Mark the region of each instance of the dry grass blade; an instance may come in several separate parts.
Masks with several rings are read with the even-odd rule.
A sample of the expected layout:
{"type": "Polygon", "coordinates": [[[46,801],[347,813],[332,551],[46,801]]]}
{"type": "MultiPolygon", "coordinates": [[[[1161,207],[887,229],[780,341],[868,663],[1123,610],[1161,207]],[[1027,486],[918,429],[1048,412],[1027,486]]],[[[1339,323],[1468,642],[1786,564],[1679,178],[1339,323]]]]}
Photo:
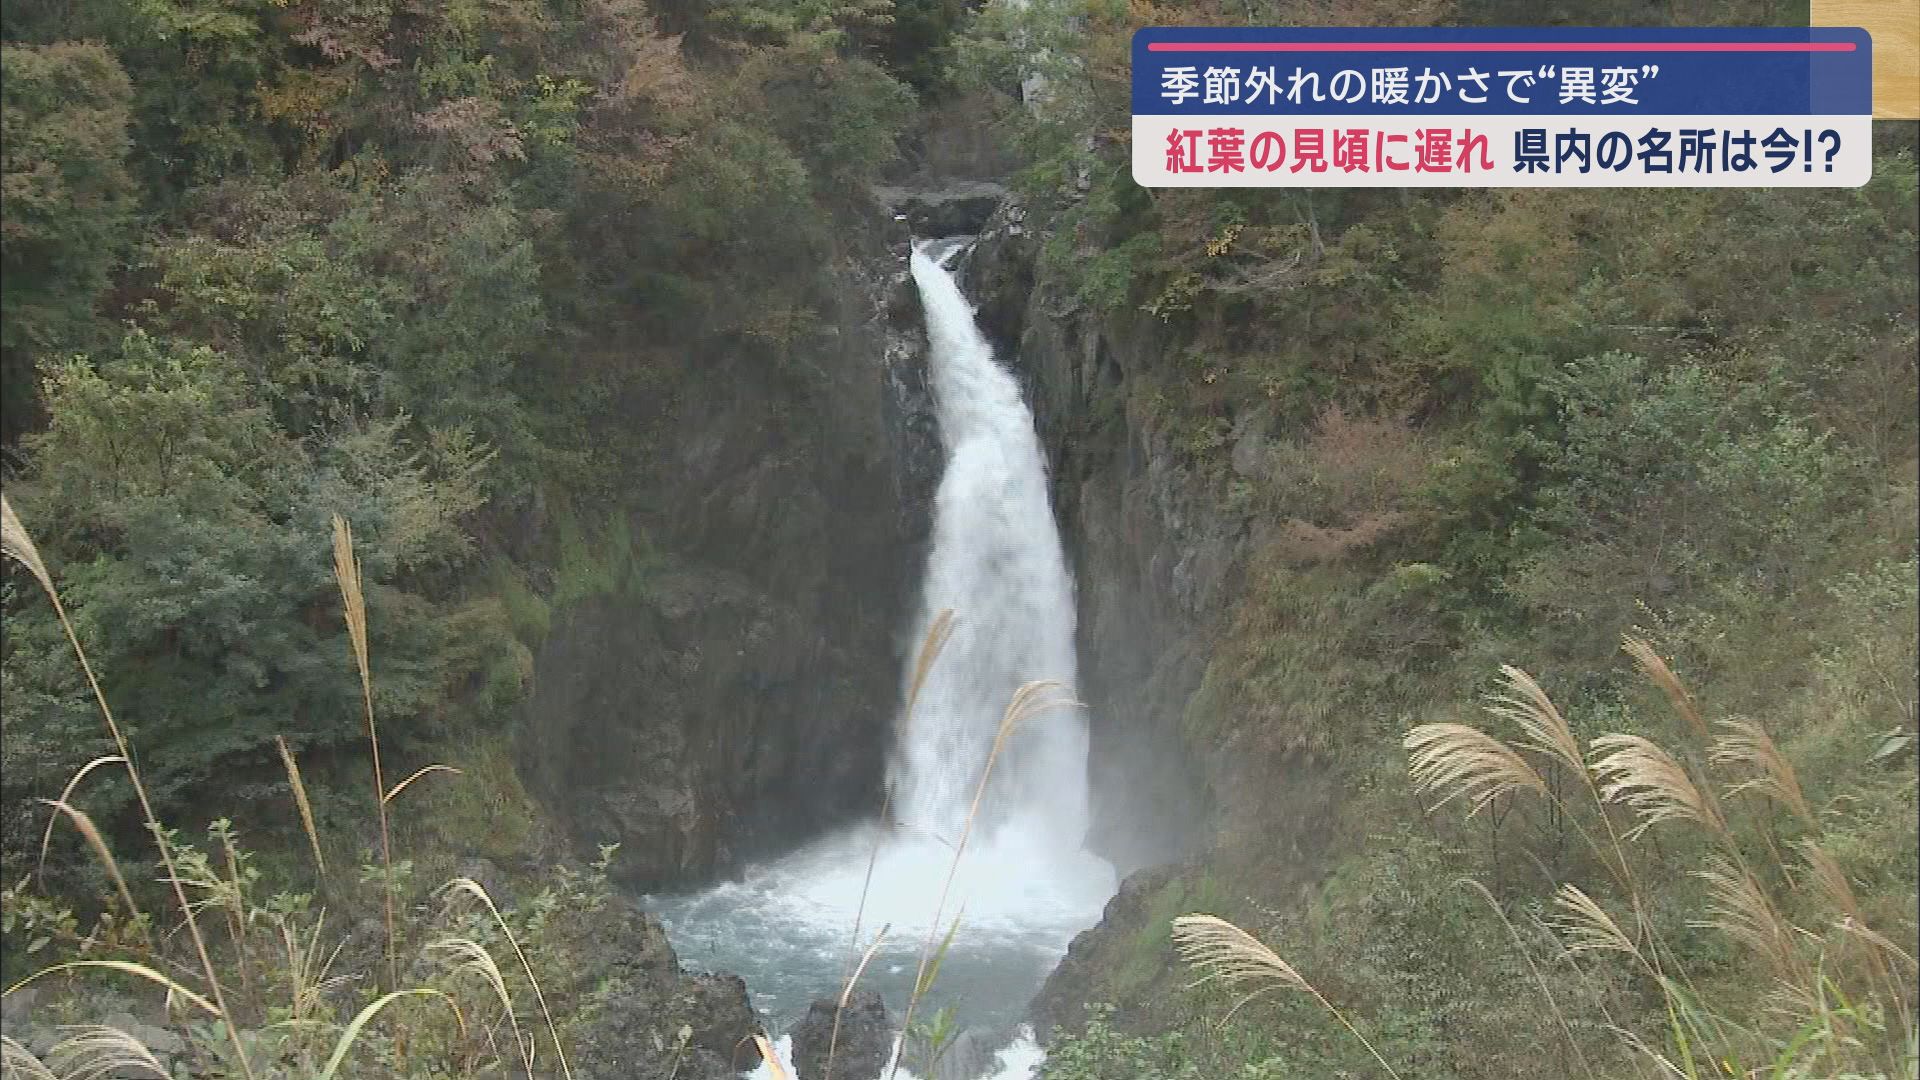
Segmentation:
{"type": "Polygon", "coordinates": [[[774,1080],[791,1080],[781,1063],[767,1037],[761,1033],[756,1033],[752,1037],[774,1080]]]}
{"type": "Polygon", "coordinates": [[[0,1074],[12,1080],[60,1080],[51,1070],[26,1048],[10,1037],[0,1036],[0,1074]]]}
{"type": "Polygon", "coordinates": [[[1793,844],[1804,860],[1806,875],[1820,895],[1838,912],[1856,924],[1863,925],[1865,921],[1856,895],[1846,874],[1834,859],[1813,839],[1803,839],[1793,844]]]}
{"type": "Polygon", "coordinates": [[[59,972],[83,969],[101,969],[117,971],[147,979],[218,1019],[223,1014],[212,1002],[171,978],[145,965],[119,960],[77,960],[54,965],[43,969],[9,986],[0,996],[12,993],[42,978],[59,972]]]}
{"type": "Polygon", "coordinates": [[[360,563],[354,555],[350,524],[342,517],[336,514],[333,518],[333,549],[335,576],[342,598],[351,644],[366,696],[371,697],[367,620],[360,563]]]}
{"type": "Polygon", "coordinates": [[[1556,998],[1517,929],[1490,890],[1480,882],[1469,878],[1461,878],[1456,883],[1470,888],[1478,893],[1507,930],[1517,953],[1527,965],[1561,1029],[1574,1056],[1587,1076],[1593,1079],[1594,1073],[1556,998]]]}
{"type": "Polygon", "coordinates": [[[510,1025],[515,1046],[522,1060],[522,1064],[528,1075],[532,1075],[533,1068],[529,1041],[524,1037],[518,1024],[511,995],[505,983],[504,977],[489,950],[469,938],[448,937],[427,945],[428,951],[445,953],[453,958],[455,971],[478,974],[493,992],[510,1025]]]}
{"type": "MultiPolygon", "coordinates": [[[[94,759],[76,771],[63,789],[57,800],[53,800],[49,805],[63,805],[70,804],[73,793],[88,774],[94,769],[103,765],[115,763],[124,763],[125,759],[117,755],[105,755],[94,759]]],[[[44,864],[57,818],[50,815],[42,839],[36,873],[44,876],[44,864]]]]}
{"type": "Polygon", "coordinates": [[[1920,960],[1900,947],[1890,939],[1867,926],[1851,919],[1842,919],[1835,926],[1844,932],[1858,937],[1872,945],[1889,956],[1899,960],[1908,968],[1920,973],[1920,960]]]}
{"type": "Polygon", "coordinates": [[[1751,874],[1719,856],[1712,856],[1706,868],[1692,874],[1707,884],[1710,896],[1707,919],[1696,921],[1693,925],[1717,929],[1747,946],[1766,961],[1782,981],[1795,985],[1801,967],[1795,952],[1792,930],[1751,874]]]}
{"type": "Polygon", "coordinates": [[[425,775],[437,772],[446,772],[456,775],[463,775],[462,771],[454,767],[442,764],[431,764],[421,768],[394,786],[384,797],[384,801],[390,803],[399,793],[416,780],[425,775]]]}
{"type": "Polygon", "coordinates": [[[1664,1054],[1652,1047],[1636,1033],[1616,1025],[1609,1025],[1610,1029],[1654,1067],[1660,1077],[1670,1077],[1674,1080],[1697,1080],[1701,1073],[1696,1069],[1683,1069],[1664,1054]]]}
{"type": "Polygon", "coordinates": [[[951,635],[954,613],[951,609],[941,609],[930,622],[916,657],[910,680],[903,717],[903,721],[909,717],[933,664],[943,650],[951,635]]]}
{"type": "Polygon", "coordinates": [[[1549,921],[1569,954],[1588,952],[1615,952],[1632,957],[1649,971],[1653,970],[1632,940],[1617,923],[1593,898],[1573,884],[1563,884],[1554,896],[1554,905],[1563,913],[1549,921]]]}
{"type": "Polygon", "coordinates": [[[0,495],[0,550],[28,568],[46,592],[51,596],[56,591],[45,565],[36,547],[4,495],[0,495]]]}
{"type": "Polygon", "coordinates": [[[1682,717],[1698,738],[1704,742],[1709,739],[1708,727],[1698,710],[1691,695],[1664,660],[1645,639],[1631,635],[1623,637],[1622,648],[1635,662],[1645,676],[1665,693],[1676,712],[1682,717]]]}
{"type": "Polygon", "coordinates": [[[1521,756],[1505,743],[1471,726],[1451,723],[1417,725],[1404,737],[1403,746],[1410,752],[1409,775],[1418,790],[1442,796],[1432,809],[1436,810],[1454,798],[1465,796],[1473,802],[1469,817],[1503,794],[1523,789],[1546,795],[1546,784],[1521,756]]]}
{"type": "Polygon", "coordinates": [[[1810,828],[1817,828],[1817,821],[1803,793],[1791,762],[1780,750],[1763,727],[1756,722],[1730,719],[1718,722],[1725,732],[1715,739],[1710,756],[1712,763],[1742,766],[1758,774],[1728,790],[1729,796],[1747,790],[1757,790],[1784,804],[1810,828]]]}
{"type": "Polygon", "coordinates": [[[1501,665],[1506,692],[1493,697],[1487,708],[1490,713],[1514,721],[1524,733],[1523,746],[1557,759],[1577,774],[1585,772],[1585,762],[1580,746],[1567,721],[1536,681],[1524,671],[1509,665],[1501,665]]]}
{"type": "MultiPolygon", "coordinates": [[[[930,622],[915,659],[903,708],[896,723],[903,738],[916,706],[918,697],[933,666],[951,635],[954,614],[952,609],[941,609],[930,622]]],[[[852,949],[857,949],[865,908],[878,855],[885,834],[883,829],[875,832],[851,931],[850,944],[852,949]]],[[[886,787],[880,811],[882,826],[890,825],[894,790],[890,782],[886,787]]]]}
{"type": "Polygon", "coordinates": [[[1313,989],[1295,969],[1246,931],[1227,921],[1211,915],[1191,914],[1172,919],[1172,939],[1182,960],[1203,973],[1189,987],[1196,987],[1215,980],[1230,986],[1240,986],[1250,983],[1273,983],[1283,988],[1313,993],[1313,989]]]}
{"type": "Polygon", "coordinates": [[[1171,935],[1182,960],[1204,973],[1191,987],[1215,980],[1232,987],[1253,984],[1253,989],[1222,1018],[1223,1025],[1238,1009],[1270,989],[1289,989],[1309,994],[1361,1043],[1389,1076],[1399,1080],[1397,1073],[1372,1044],[1347,1017],[1285,961],[1244,930],[1227,921],[1211,915],[1191,914],[1172,919],[1171,935]]]}
{"type": "Polygon", "coordinates": [[[996,737],[996,744],[1002,741],[1034,718],[1054,710],[1080,707],[1080,703],[1073,698],[1065,684],[1052,680],[1041,680],[1028,683],[1017,689],[1011,699],[996,737]]]}
{"type": "MultiPolygon", "coordinates": [[[[85,839],[109,875],[130,918],[137,918],[140,913],[132,897],[119,867],[102,835],[88,814],[63,801],[39,800],[66,816],[85,839]]],[[[46,849],[43,843],[42,856],[43,862],[46,849]]]]}
{"type": "Polygon", "coordinates": [[[58,1067],[62,1080],[141,1080],[170,1080],[169,1074],[148,1048],[136,1038],[121,1029],[100,1025],[83,1025],[73,1028],[74,1034],[52,1048],[47,1059],[58,1067]]]}
{"type": "Polygon", "coordinates": [[[362,683],[364,711],[369,740],[381,843],[388,988],[392,988],[398,983],[390,831],[387,810],[387,789],[384,780],[371,688],[366,610],[359,563],[353,552],[351,528],[344,518],[336,514],[332,517],[335,573],[357,669],[362,683]]]}
{"type": "Polygon", "coordinates": [[[291,1000],[291,1018],[298,1022],[315,1016],[327,992],[352,980],[347,975],[332,976],[328,974],[346,944],[344,939],[336,944],[330,953],[322,956],[323,913],[316,921],[304,944],[295,927],[283,921],[280,926],[281,938],[287,957],[287,970],[291,1000]]]}
{"type": "MultiPolygon", "coordinates": [[[[223,988],[195,914],[180,884],[172,846],[158,818],[137,768],[129,745],[112,712],[90,662],[38,551],[4,496],[0,494],[0,549],[28,566],[42,586],[80,666],[120,758],[127,764],[128,776],[141,811],[143,822],[153,837],[164,868],[183,913],[187,929],[213,1000],[208,1009],[221,1019],[243,1075],[250,1080],[255,1076],[250,1058],[235,1021],[226,1011],[223,988]]],[[[112,962],[96,961],[58,967],[63,968],[93,965],[112,966],[112,962]]],[[[179,985],[142,968],[169,985],[179,985]]],[[[140,965],[125,965],[132,970],[140,965]]]]}
{"type": "Polygon", "coordinates": [[[825,1069],[825,1080],[831,1080],[837,1052],[837,1040],[844,1012],[848,1005],[855,986],[871,960],[883,943],[890,928],[888,923],[882,927],[861,957],[845,984],[836,1004],[834,1020],[831,1031],[825,1069]]]}
{"type": "Polygon", "coordinates": [[[436,998],[445,1002],[453,1013],[461,1037],[465,1038],[466,1024],[456,1002],[444,992],[430,988],[412,988],[391,991],[374,1000],[360,1010],[344,1028],[330,1057],[318,1073],[313,1075],[313,1080],[333,1080],[366,1026],[386,1008],[399,1001],[412,998],[436,998]]]}
{"type": "Polygon", "coordinates": [[[1610,734],[1595,739],[1590,746],[1599,758],[1592,767],[1604,800],[1625,803],[1635,811],[1640,821],[1627,835],[1632,840],[1660,821],[1672,819],[1692,820],[1724,838],[1728,829],[1718,808],[1695,782],[1683,765],[1655,743],[1638,735],[1610,734]]]}
{"type": "MultiPolygon", "coordinates": [[[[1058,708],[1075,707],[1079,704],[1070,697],[1064,684],[1056,680],[1037,680],[1023,685],[1014,692],[997,731],[975,789],[961,833],[953,847],[954,853],[941,887],[920,954],[912,992],[902,1018],[901,1029],[910,1032],[918,1004],[930,983],[929,964],[938,964],[934,957],[935,940],[958,868],[965,851],[1000,754],[1015,731],[1032,718],[1058,708]]],[[[885,1075],[890,1080],[897,1074],[899,1062],[897,1052],[885,1075]]]]}
{"type": "Polygon", "coordinates": [[[295,801],[319,873],[324,876],[326,869],[311,803],[295,758],[285,742],[284,737],[276,736],[276,743],[295,801]]]}
{"type": "Polygon", "coordinates": [[[532,988],[554,1046],[562,1072],[568,1079],[572,1080],[572,1072],[554,1020],[537,977],[512,930],[485,889],[471,878],[461,877],[450,880],[441,891],[467,895],[476,899],[484,905],[512,948],[532,988]]]}

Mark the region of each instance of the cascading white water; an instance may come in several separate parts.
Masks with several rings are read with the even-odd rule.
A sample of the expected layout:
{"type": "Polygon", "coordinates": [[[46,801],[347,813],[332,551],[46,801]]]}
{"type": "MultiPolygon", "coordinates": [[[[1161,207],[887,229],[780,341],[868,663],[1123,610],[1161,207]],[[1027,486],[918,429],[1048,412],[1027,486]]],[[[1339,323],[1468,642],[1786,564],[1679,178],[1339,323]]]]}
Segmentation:
{"type": "MultiPolygon", "coordinates": [[[[935,500],[932,546],[924,583],[921,637],[941,609],[956,612],[950,639],[933,665],[901,739],[901,760],[895,771],[901,825],[952,840],[965,823],[1007,702],[1024,682],[1055,679],[1070,688],[1075,678],[1073,590],[1049,502],[1045,464],[1032,416],[1012,375],[998,364],[956,282],[928,250],[914,250],[910,265],[923,300],[931,350],[931,381],[947,461],[935,500]]],[[[982,803],[981,827],[1023,829],[1035,842],[1077,852],[1087,828],[1086,725],[1076,710],[1052,709],[1020,726],[995,766],[994,783],[982,803]]]]}
{"type": "MultiPolygon", "coordinates": [[[[740,973],[776,1029],[799,1019],[812,999],[837,995],[856,946],[864,948],[882,925],[891,931],[860,982],[881,993],[897,1018],[907,1001],[923,943],[963,912],[927,1009],[950,1004],[963,1023],[998,1032],[1011,1041],[1026,1002],[1077,931],[1091,925],[1116,886],[1112,867],[1080,848],[1087,829],[1087,723],[1078,710],[1054,708],[1021,724],[999,754],[943,912],[939,899],[1002,718],[1013,692],[1031,680],[1056,680],[1070,687],[1075,676],[1072,587],[1049,503],[1044,461],[1032,417],[1011,374],[996,362],[957,283],[939,261],[955,247],[945,242],[912,253],[910,265],[926,310],[932,383],[947,461],[936,497],[920,630],[943,608],[954,611],[953,629],[901,730],[891,779],[896,791],[894,823],[869,825],[835,836],[695,896],[651,898],[685,964],[740,973]]],[[[998,1080],[1029,1075],[1038,1051],[1018,1040],[992,1066],[998,1080]]]]}

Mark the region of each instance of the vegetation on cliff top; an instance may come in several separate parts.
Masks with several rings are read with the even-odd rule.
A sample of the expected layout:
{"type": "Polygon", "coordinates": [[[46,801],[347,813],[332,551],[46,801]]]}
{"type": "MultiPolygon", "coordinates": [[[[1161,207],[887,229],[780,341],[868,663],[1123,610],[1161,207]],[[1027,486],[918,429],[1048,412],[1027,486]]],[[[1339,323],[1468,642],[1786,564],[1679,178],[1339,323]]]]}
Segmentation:
{"type": "MultiPolygon", "coordinates": [[[[1134,363],[1094,414],[1124,417],[1131,445],[1167,455],[1225,525],[1249,534],[1230,598],[1214,616],[1207,677],[1187,708],[1186,736],[1222,810],[1208,848],[1143,906],[1148,924],[1104,929],[1075,974],[1074,993],[1115,1003],[1049,1058],[1050,1079],[1398,1074],[1469,1078],[1536,1074],[1543,1060],[1599,1075],[1668,1075],[1657,1053],[1684,1075],[1912,1075],[1911,957],[1915,954],[1916,478],[1917,179],[1912,125],[1881,125],[1873,181],[1860,190],[1403,192],[1140,189],[1128,178],[1126,41],[1138,25],[1487,22],[1500,4],[1273,4],[991,6],[958,47],[964,76],[1007,95],[1003,124],[1034,156],[1022,187],[1029,222],[1042,222],[1040,296],[1093,333],[1153,335],[1159,359],[1134,363]],[[1588,759],[1541,766],[1544,790],[1498,788],[1471,819],[1431,808],[1407,781],[1402,736],[1426,723],[1472,723],[1503,662],[1537,673],[1588,759]],[[1633,897],[1606,892],[1610,856],[1585,851],[1579,828],[1630,827],[1625,807],[1580,808],[1569,801],[1610,732],[1680,748],[1687,780],[1726,798],[1727,834],[1656,824],[1631,845],[1633,897]],[[1168,922],[1182,911],[1212,912],[1252,930],[1366,1033],[1370,1048],[1307,995],[1264,996],[1217,1022],[1238,997],[1183,994],[1168,922]],[[1568,885],[1632,907],[1685,994],[1630,966],[1570,962],[1547,925],[1568,885]],[[1699,699],[1712,733],[1691,731],[1618,651],[1623,633],[1646,636],[1699,699]],[[1787,980],[1791,1007],[1772,994],[1783,953],[1755,947],[1728,896],[1750,879],[1807,979],[1787,980]],[[1719,742],[1751,731],[1805,791],[1800,817],[1719,742]],[[1888,934],[1890,985],[1831,928],[1845,914],[1888,934]],[[1046,96],[1033,109],[1014,104],[1011,75],[1033,41],[1048,49],[1046,96]],[[1741,1029],[1738,1051],[1691,1028],[1702,1017],[1741,1029]],[[1851,889],[1855,912],[1832,910],[1833,883],[1851,889]]],[[[1760,5],[1701,4],[1677,22],[1766,23],[1795,17],[1760,5]]],[[[1576,24],[1627,18],[1583,7],[1549,14],[1576,24]]]]}
{"type": "MultiPolygon", "coordinates": [[[[0,953],[10,984],[60,957],[129,958],[125,905],[84,833],[61,824],[41,847],[51,799],[85,810],[162,948],[137,960],[173,974],[182,915],[147,831],[152,816],[193,837],[218,821],[247,840],[205,860],[232,887],[189,901],[240,931],[210,947],[252,1033],[322,1020],[304,991],[327,901],[343,934],[381,897],[353,875],[394,847],[400,924],[405,938],[428,888],[479,855],[535,899],[561,849],[521,784],[510,749],[533,655],[556,609],[643,588],[654,556],[633,512],[648,503],[658,441],[716,353],[744,367],[796,413],[827,392],[813,361],[832,339],[841,226],[865,212],[859,189],[897,156],[896,142],[957,11],[943,2],[536,0],[467,4],[132,0],[77,5],[26,1],[0,14],[5,199],[0,208],[0,434],[8,499],[31,528],[108,700],[121,710],[133,762],[86,767],[116,750],[46,593],[15,563],[5,567],[0,875],[7,890],[0,953]],[[330,519],[354,523],[372,664],[366,691],[380,720],[389,783],[436,762],[461,768],[457,783],[431,774],[398,797],[390,838],[377,836],[368,813],[360,684],[328,558],[330,519]],[[297,757],[307,786],[297,815],[282,751],[297,757]]],[[[606,1003],[611,1024],[631,1022],[634,997],[609,984],[562,995],[581,1023],[606,1003]]],[[[564,884],[510,919],[584,925],[564,884]]],[[[438,1061],[450,1045],[424,1027],[413,1048],[376,1048],[390,1030],[376,1023],[358,1045],[438,1061]]],[[[458,973],[415,950],[441,990],[458,973]]],[[[326,1008],[372,1001],[371,977],[326,1008]]],[[[372,975],[352,954],[333,974],[372,975]]],[[[575,954],[555,967],[595,972],[575,954]]]]}
{"type": "MultiPolygon", "coordinates": [[[[1134,27],[1164,23],[1472,23],[1497,13],[1487,4],[1268,4],[991,6],[958,47],[966,77],[1008,93],[1005,127],[1032,150],[1024,204],[1043,225],[1043,297],[1107,333],[1152,332],[1163,355],[1114,389],[1131,439],[1165,451],[1248,541],[1236,591],[1212,623],[1212,664],[1187,712],[1187,742],[1209,770],[1222,818],[1209,850],[1159,888],[1145,926],[1119,925],[1089,950],[1074,991],[1115,1005],[1049,1055],[1051,1080],[1193,1076],[1522,1076],[1559,1062],[1567,1075],[1911,1076],[1916,835],[1916,324],[1916,169],[1911,125],[1881,125],[1873,181],[1859,190],[1551,190],[1500,192],[1141,190],[1127,176],[1125,47],[1134,27]],[[1535,671],[1570,724],[1572,759],[1511,758],[1541,781],[1485,787],[1477,814],[1434,813],[1405,779],[1404,732],[1472,719],[1504,662],[1535,671]],[[1263,995],[1219,1022],[1239,995],[1184,994],[1165,920],[1187,910],[1240,921],[1339,1006],[1333,1014],[1304,994],[1263,995]],[[1579,836],[1631,826],[1626,779],[1601,808],[1576,806],[1581,779],[1623,747],[1604,738],[1655,739],[1729,824],[1720,833],[1661,821],[1618,855],[1591,851],[1579,836]],[[1550,929],[1570,887],[1631,907],[1630,938],[1656,970],[1570,958],[1550,929]],[[1618,653],[1621,634],[1645,634],[1696,693],[1708,730],[1692,730],[1618,653]],[[1034,39],[1045,42],[1048,84],[1037,109],[1012,105],[1012,72],[1034,39]],[[1885,930],[1885,949],[1849,945],[1836,919],[1885,930]],[[1731,754],[1729,740],[1766,749],[1766,769],[1731,754]],[[1069,11],[1084,35],[1055,29],[1069,11]]],[[[1675,21],[1794,21],[1760,6],[1702,4],[1675,21]]],[[[1627,15],[1583,9],[1552,14],[1582,24],[1627,15]]]]}
{"type": "MultiPolygon", "coordinates": [[[[676,399],[699,391],[693,357],[712,349],[759,364],[796,404],[817,392],[805,358],[829,341],[833,282],[820,272],[852,190],[892,158],[915,94],[890,67],[897,14],[921,38],[947,25],[939,4],[536,2],[478,5],[188,3],[15,4],[5,13],[4,430],[7,490],[55,567],[111,697],[140,703],[133,720],[156,801],[201,818],[281,804],[276,736],[310,761],[323,829],[348,821],[333,809],[330,759],[354,745],[353,681],[326,572],[327,519],[343,514],[360,530],[379,667],[373,685],[396,753],[416,765],[446,744],[503,745],[551,604],[628,587],[646,546],[624,518],[676,399]],[[589,529],[634,549],[581,559],[575,541],[589,529]]],[[[101,747],[50,609],[10,571],[6,579],[7,827],[0,868],[9,884],[36,868],[37,805],[101,747]]],[[[87,803],[109,832],[131,826],[127,785],[104,776],[87,803]]],[[[83,888],[86,860],[62,840],[40,874],[53,889],[83,888]]]]}

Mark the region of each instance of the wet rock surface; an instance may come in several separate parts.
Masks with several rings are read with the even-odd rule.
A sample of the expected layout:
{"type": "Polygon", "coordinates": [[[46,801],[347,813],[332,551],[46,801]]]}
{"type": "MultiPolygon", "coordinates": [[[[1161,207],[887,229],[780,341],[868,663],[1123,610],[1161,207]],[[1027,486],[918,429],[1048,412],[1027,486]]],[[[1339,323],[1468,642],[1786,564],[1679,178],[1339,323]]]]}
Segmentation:
{"type": "Polygon", "coordinates": [[[1008,193],[1004,185],[984,180],[952,180],[934,187],[918,188],[879,186],[874,189],[874,195],[892,214],[904,216],[915,237],[933,238],[977,233],[1001,205],[1008,193]]]}
{"type": "MultiPolygon", "coordinates": [[[[1099,925],[1077,936],[1062,961],[1049,976],[1029,1009],[1036,1036],[1044,1043],[1056,1029],[1077,1030],[1084,1025],[1089,1001],[1100,1001],[1111,952],[1126,947],[1138,928],[1147,921],[1154,895],[1178,874],[1177,866],[1168,865],[1141,871],[1128,877],[1106,907],[1099,925]]],[[[1129,1010],[1141,1003],[1108,1002],[1117,1006],[1116,1020],[1125,1024],[1129,1010]]]]}
{"type": "Polygon", "coordinates": [[[760,1030],[743,981],[735,975],[683,972],[659,920],[624,901],[615,901],[589,921],[579,939],[564,946],[576,962],[547,990],[561,1014],[573,1017],[564,1033],[575,1080],[731,1080],[759,1062],[752,1036],[760,1030]]]}
{"type": "Polygon", "coordinates": [[[792,1058],[799,1080],[828,1080],[829,1075],[844,1080],[874,1080],[884,1070],[892,1047],[894,1025],[879,994],[871,991],[855,991],[840,1014],[837,1040],[834,1031],[837,998],[824,998],[814,1001],[802,1021],[792,1031],[792,1058]]]}
{"type": "Polygon", "coordinates": [[[1182,716],[1205,671],[1204,643],[1255,537],[1250,522],[1226,510],[1183,464],[1176,434],[1134,400],[1133,381],[1158,364],[1163,334],[1158,322],[1140,311],[1090,312],[1037,271],[1042,238],[1025,230],[1023,209],[1010,202],[992,217],[962,268],[966,287],[999,354],[1013,365],[1022,380],[1049,456],[1054,502],[1076,582],[1080,691],[1088,707],[1094,830],[1089,843],[1124,874],[1177,855],[1210,814],[1208,763],[1182,738],[1182,716]]]}

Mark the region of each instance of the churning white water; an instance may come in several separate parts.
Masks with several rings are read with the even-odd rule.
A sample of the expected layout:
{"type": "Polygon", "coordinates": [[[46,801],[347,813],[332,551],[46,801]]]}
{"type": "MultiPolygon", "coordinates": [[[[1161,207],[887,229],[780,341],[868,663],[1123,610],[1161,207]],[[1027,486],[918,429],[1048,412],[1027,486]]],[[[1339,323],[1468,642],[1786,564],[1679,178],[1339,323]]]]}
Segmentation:
{"type": "MultiPolygon", "coordinates": [[[[1023,683],[1055,679],[1071,687],[1075,675],[1073,590],[1049,502],[1045,464],[1032,417],[1011,374],[996,362],[955,280],[928,252],[915,251],[911,266],[923,299],[931,350],[931,379],[947,462],[936,494],[931,552],[923,587],[922,633],[941,609],[956,612],[951,638],[930,671],[900,746],[899,820],[910,831],[953,840],[965,823],[1008,701],[1023,683]]],[[[975,827],[1017,831],[1026,841],[1055,848],[1064,859],[1079,851],[1087,828],[1087,738],[1084,717],[1057,708],[1019,727],[995,766],[975,827]]]]}
{"type": "Polygon", "coordinates": [[[1013,1080],[1030,1075],[1040,1052],[1015,1031],[1027,1003],[1074,934],[1095,922],[1116,884],[1111,866],[1081,848],[1088,824],[1086,719],[1077,709],[1053,708],[1017,727],[988,771],[991,748],[1012,695],[1026,682],[1055,679],[1070,688],[1075,677],[1073,589],[1049,502],[1044,459],[1031,416],[1013,376],[997,363],[952,275],[939,261],[956,251],[955,241],[916,246],[910,261],[926,314],[933,391],[947,462],[936,496],[917,643],[940,610],[953,611],[952,634],[930,670],[911,715],[904,718],[889,779],[895,791],[893,819],[835,836],[694,896],[652,898],[685,964],[739,973],[776,1031],[798,1019],[813,999],[837,995],[853,960],[883,926],[888,936],[860,980],[862,988],[880,991],[896,1021],[905,1008],[924,943],[959,918],[959,928],[920,1016],[949,1005],[963,1027],[979,1028],[1005,1047],[986,1065],[987,1075],[1013,1080]],[[977,792],[981,803],[944,908],[940,896],[977,792]]]}

